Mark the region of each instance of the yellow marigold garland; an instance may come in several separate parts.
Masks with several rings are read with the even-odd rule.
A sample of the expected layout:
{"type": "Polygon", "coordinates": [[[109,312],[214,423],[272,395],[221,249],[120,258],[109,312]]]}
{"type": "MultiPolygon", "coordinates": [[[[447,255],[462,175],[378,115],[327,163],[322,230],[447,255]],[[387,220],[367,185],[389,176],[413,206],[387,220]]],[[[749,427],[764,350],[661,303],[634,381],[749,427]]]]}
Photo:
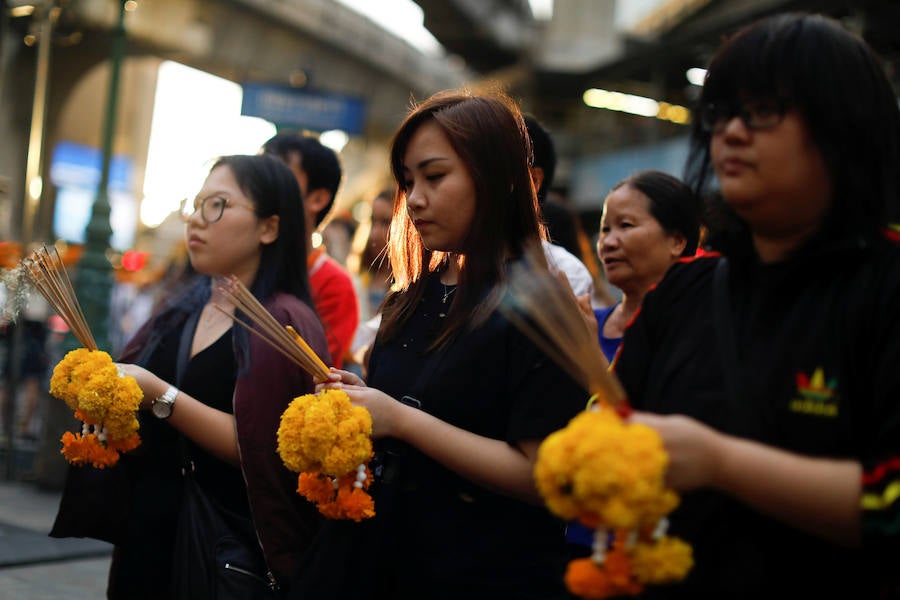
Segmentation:
{"type": "Polygon", "coordinates": [[[365,408],[353,405],[343,390],[326,390],[319,394],[308,394],[295,398],[282,415],[277,435],[279,455],[290,470],[299,473],[297,493],[316,504],[322,515],[334,519],[351,519],[358,522],[375,514],[373,500],[366,491],[371,484],[371,473],[366,465],[372,456],[372,417],[365,408]]]}
{"type": "Polygon", "coordinates": [[[677,494],[665,487],[664,481],[668,458],[659,435],[651,428],[638,424],[625,424],[612,407],[596,406],[579,414],[564,428],[548,436],[540,446],[535,469],[536,484],[549,509],[563,519],[576,520],[595,531],[594,551],[592,557],[571,561],[564,580],[572,593],[583,598],[596,599],[639,594],[645,585],[669,583],[683,579],[693,565],[691,546],[682,541],[665,535],[666,517],[678,504],[677,494]]]}
{"type": "Polygon", "coordinates": [[[72,465],[91,465],[97,468],[112,466],[118,461],[120,453],[135,449],[141,442],[137,432],[139,425],[136,414],[144,394],[134,378],[121,375],[107,352],[80,348],[69,352],[55,367],[50,382],[50,393],[65,402],[74,411],[76,418],[83,422],[82,431],[78,433],[65,432],[61,439],[63,446],[61,452],[72,465]]]}

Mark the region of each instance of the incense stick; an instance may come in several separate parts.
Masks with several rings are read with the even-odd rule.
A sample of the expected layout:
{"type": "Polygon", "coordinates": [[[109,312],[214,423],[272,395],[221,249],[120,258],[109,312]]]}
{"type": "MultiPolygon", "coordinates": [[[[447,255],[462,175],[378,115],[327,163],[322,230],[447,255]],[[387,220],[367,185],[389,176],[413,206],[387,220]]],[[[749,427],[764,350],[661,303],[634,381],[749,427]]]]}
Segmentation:
{"type": "Polygon", "coordinates": [[[214,303],[213,306],[228,316],[236,323],[244,327],[274,348],[315,378],[326,380],[330,372],[329,368],[298,333],[290,326],[282,326],[251,293],[242,282],[232,275],[219,280],[219,289],[230,303],[247,316],[249,323],[214,303]]]}
{"type": "Polygon", "coordinates": [[[55,247],[43,245],[20,262],[20,267],[30,282],[39,292],[66,323],[73,334],[86,349],[93,351],[98,349],[63,263],[55,247]]]}
{"type": "Polygon", "coordinates": [[[555,362],[591,393],[612,405],[619,405],[627,402],[625,392],[617,378],[608,369],[608,363],[601,351],[598,341],[586,324],[571,289],[563,286],[535,255],[541,249],[530,249],[523,261],[512,266],[508,283],[508,292],[512,301],[502,303],[500,309],[506,317],[555,362]]]}

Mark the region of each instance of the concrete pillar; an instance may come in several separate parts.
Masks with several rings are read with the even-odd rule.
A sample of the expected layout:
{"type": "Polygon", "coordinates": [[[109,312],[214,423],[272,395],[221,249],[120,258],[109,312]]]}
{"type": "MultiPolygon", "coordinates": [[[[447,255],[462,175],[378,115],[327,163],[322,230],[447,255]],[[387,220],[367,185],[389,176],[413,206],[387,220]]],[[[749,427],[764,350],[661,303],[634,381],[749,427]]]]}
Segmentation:
{"type": "Polygon", "coordinates": [[[576,73],[586,71],[612,59],[621,52],[622,43],[615,30],[615,0],[556,0],[553,17],[545,26],[539,38],[541,41],[535,49],[533,59],[536,67],[551,71],[576,73]]]}

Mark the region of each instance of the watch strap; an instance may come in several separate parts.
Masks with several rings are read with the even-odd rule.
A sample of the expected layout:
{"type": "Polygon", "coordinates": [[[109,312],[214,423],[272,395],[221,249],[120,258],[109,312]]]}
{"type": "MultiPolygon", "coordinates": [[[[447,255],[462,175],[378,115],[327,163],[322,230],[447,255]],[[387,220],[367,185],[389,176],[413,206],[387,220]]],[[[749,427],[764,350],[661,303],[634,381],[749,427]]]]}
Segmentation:
{"type": "Polygon", "coordinates": [[[166,416],[160,416],[156,410],[153,411],[155,415],[161,418],[168,418],[171,414],[174,407],[175,400],[179,392],[178,388],[173,385],[170,385],[163,394],[152,401],[151,406],[151,410],[158,403],[166,404],[168,408],[166,416]]]}

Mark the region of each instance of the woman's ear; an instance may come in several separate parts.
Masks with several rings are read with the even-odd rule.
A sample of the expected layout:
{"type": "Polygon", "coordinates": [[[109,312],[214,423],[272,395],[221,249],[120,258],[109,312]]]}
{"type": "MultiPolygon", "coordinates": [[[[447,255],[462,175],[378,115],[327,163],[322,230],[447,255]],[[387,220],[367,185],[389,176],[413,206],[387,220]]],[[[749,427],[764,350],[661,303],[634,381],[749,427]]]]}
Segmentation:
{"type": "Polygon", "coordinates": [[[678,232],[670,235],[671,243],[671,249],[672,257],[676,260],[681,257],[687,244],[687,238],[682,234],[678,232]]]}
{"type": "Polygon", "coordinates": [[[267,245],[273,243],[278,237],[279,233],[280,215],[273,215],[271,216],[260,220],[260,243],[263,245],[267,245]]]}

